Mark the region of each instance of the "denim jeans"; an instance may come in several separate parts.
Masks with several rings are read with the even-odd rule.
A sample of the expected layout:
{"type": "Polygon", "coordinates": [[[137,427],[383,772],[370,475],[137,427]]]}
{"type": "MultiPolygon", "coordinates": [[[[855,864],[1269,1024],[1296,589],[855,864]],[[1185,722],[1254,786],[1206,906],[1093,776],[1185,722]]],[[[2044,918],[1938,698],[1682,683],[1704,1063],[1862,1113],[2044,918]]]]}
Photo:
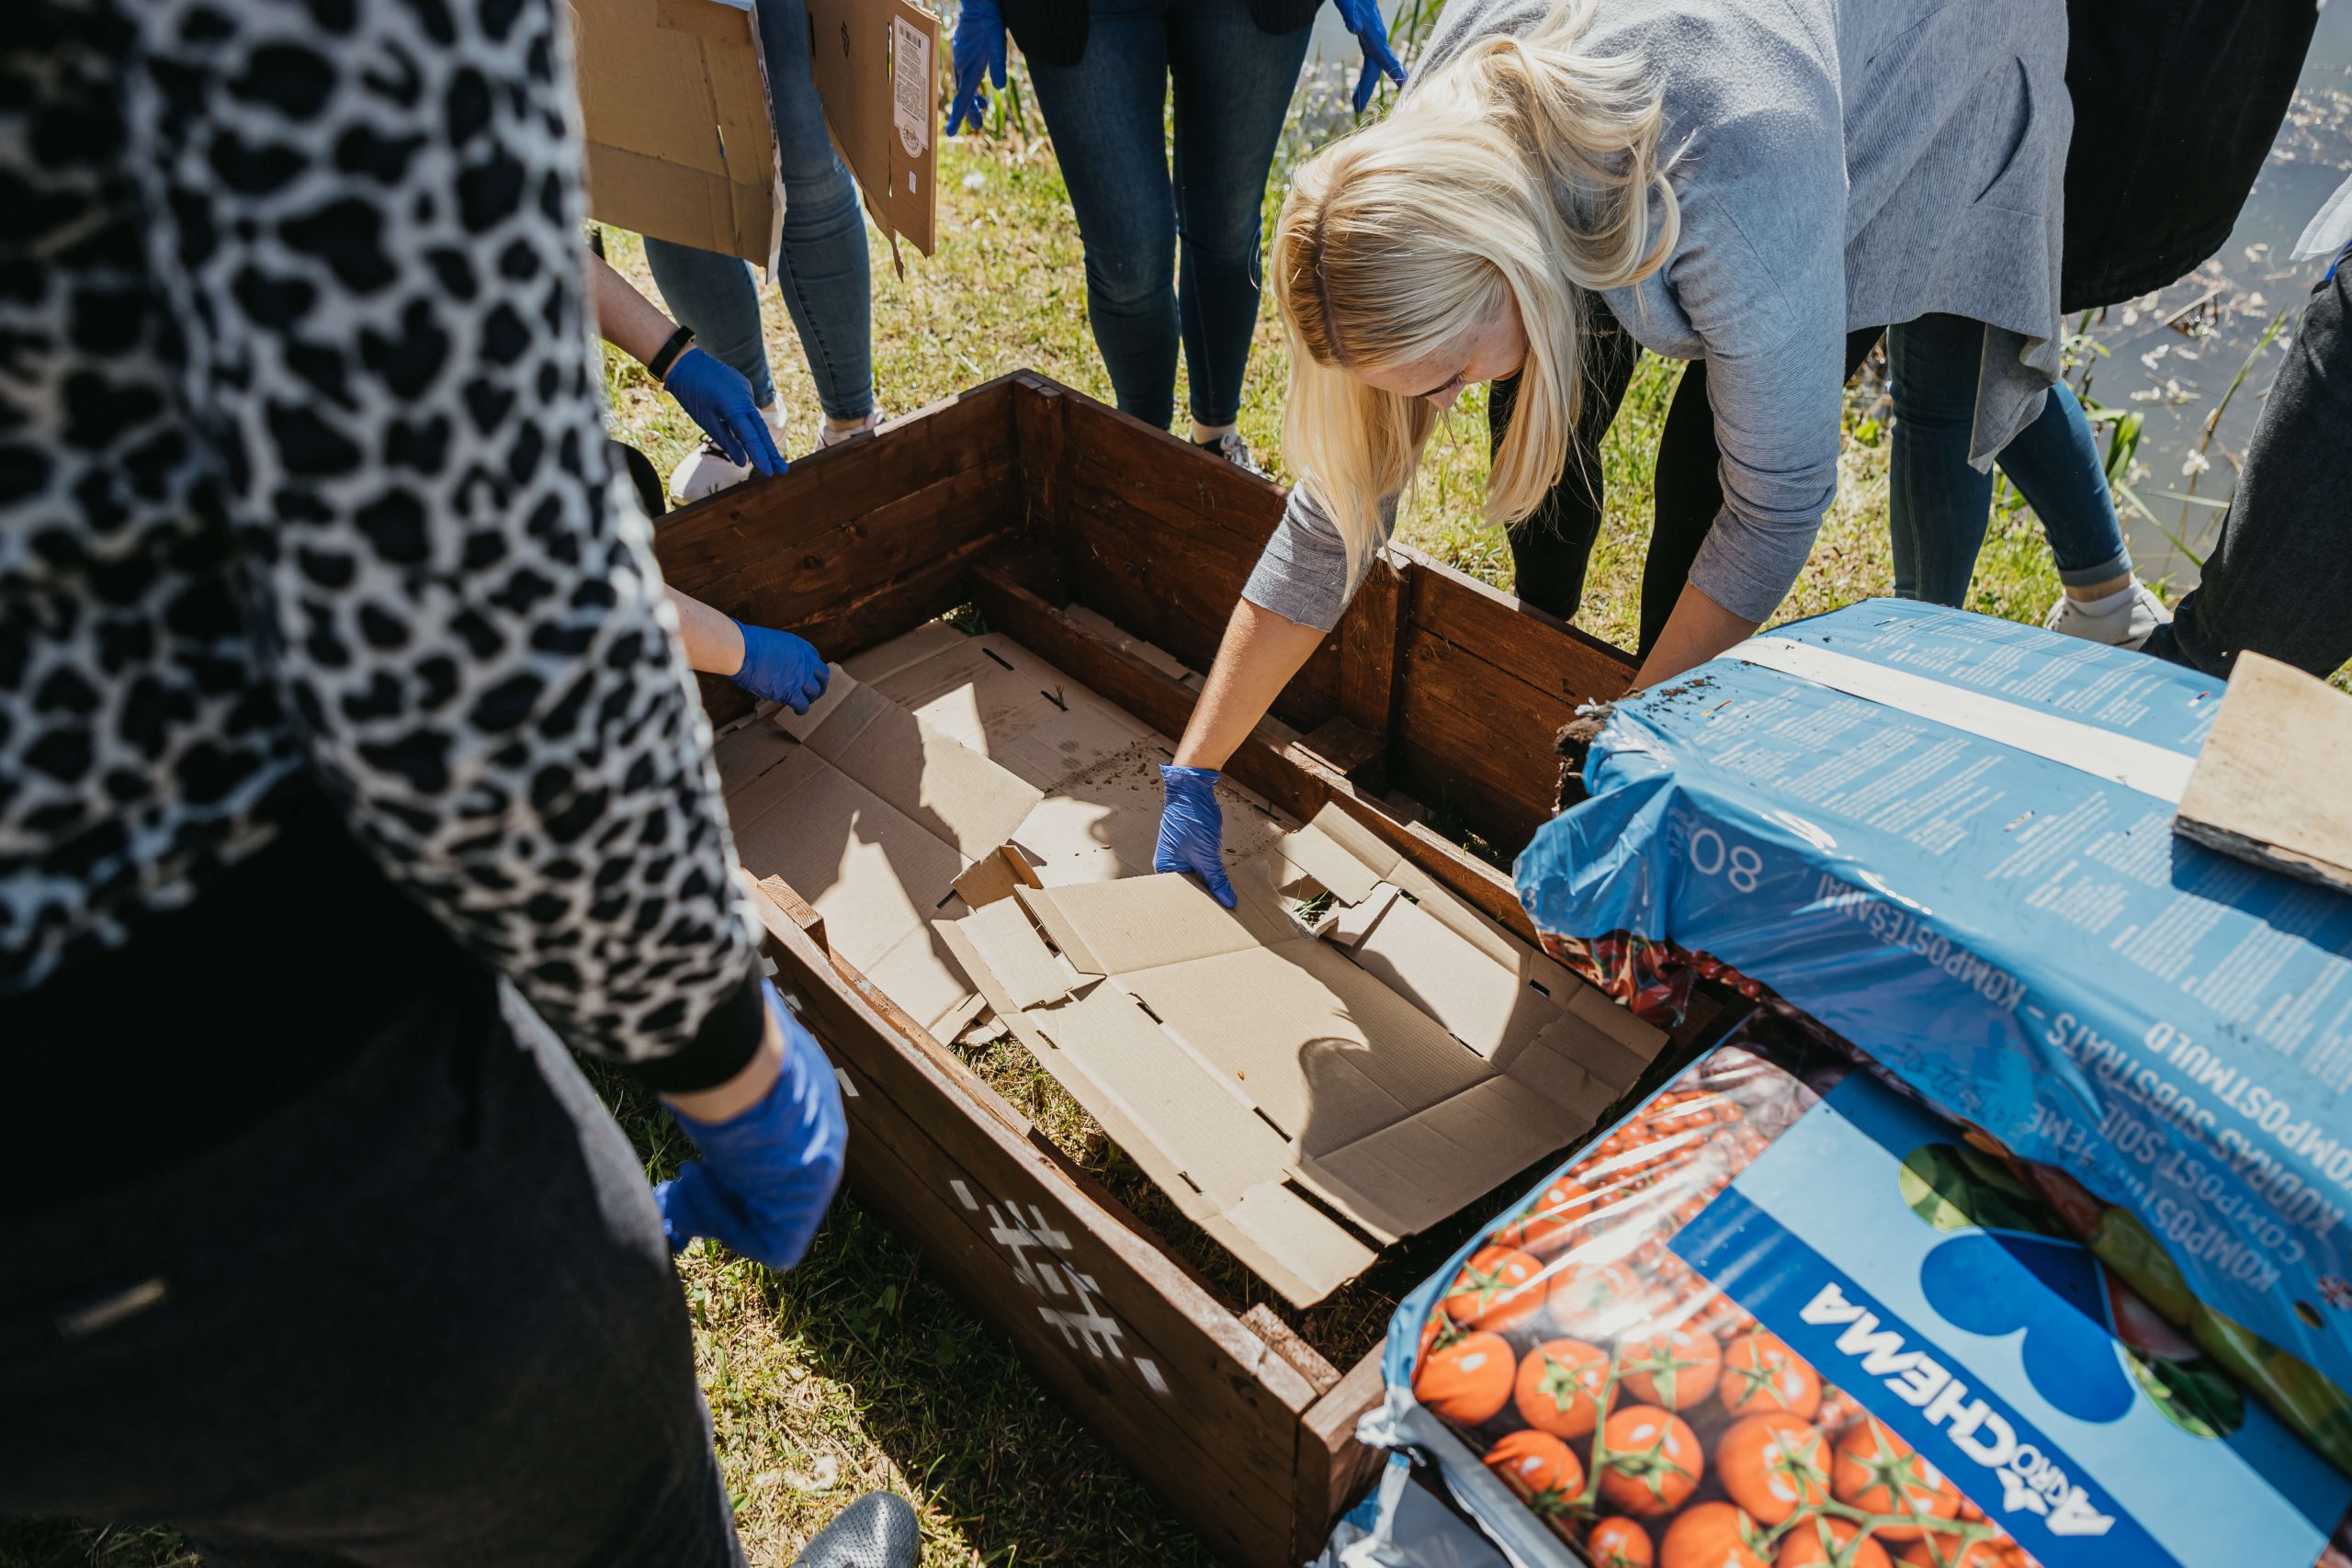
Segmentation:
{"type": "MultiPolygon", "coordinates": [[[[1984,325],[1973,320],[1938,313],[1888,330],[1894,416],[1889,503],[1896,595],[1957,607],[1964,601],[1989,518],[1994,478],[1968,464],[1983,349],[1984,325]]],[[[2096,440],[2078,400],[2062,382],[2051,389],[2042,413],[2000,451],[1998,464],[2041,519],[2062,581],[2070,585],[2099,584],[2132,570],[2096,440]]]]}
{"type": "Polygon", "coordinates": [[[1031,65],[1035,95],[1050,131],[1083,241],[1090,320],[1121,410],[1162,429],[1171,424],[1179,339],[1188,370],[1192,417],[1206,425],[1230,425],[1237,417],[1261,297],[1263,202],[1267,178],[1312,28],[1274,37],[1258,29],[1245,0],[1094,0],[1086,52],[1072,66],[1031,65]],[[1173,81],[1173,181],[1163,111],[1173,81]]]}
{"type": "MultiPolygon", "coordinates": [[[[833,148],[811,75],[805,0],[762,0],[756,8],[786,198],[777,280],[827,416],[843,422],[863,418],[874,409],[871,337],[871,276],[864,217],[856,186],[833,148]]],[[[644,243],[650,269],[673,318],[695,332],[700,346],[746,377],[761,407],[773,405],[776,390],[766,358],[754,273],[748,262],[649,237],[644,243]]]]}
{"type": "Polygon", "coordinates": [[[2250,649],[2324,677],[2352,659],[2352,254],[2314,294],[2256,426],[2219,543],[2203,566],[2201,583],[2176,604],[2174,623],[2157,629],[2146,650],[2226,678],[2239,652],[2250,649]]]}

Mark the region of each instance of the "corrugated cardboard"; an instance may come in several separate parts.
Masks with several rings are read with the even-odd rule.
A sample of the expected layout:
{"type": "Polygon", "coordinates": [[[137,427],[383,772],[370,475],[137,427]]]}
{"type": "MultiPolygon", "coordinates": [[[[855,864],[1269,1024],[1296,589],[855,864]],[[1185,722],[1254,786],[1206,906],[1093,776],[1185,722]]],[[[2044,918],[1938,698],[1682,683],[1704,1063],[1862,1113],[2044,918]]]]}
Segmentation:
{"type": "Polygon", "coordinates": [[[1295,1303],[1308,1305],[1367,1266],[1380,1245],[1428,1227],[1589,1131],[1655,1055],[1664,1037],[1613,1008],[1604,1020],[1582,982],[1479,916],[1334,807],[1236,873],[1239,908],[1222,910],[1191,877],[1167,875],[1027,889],[967,921],[941,921],[942,939],[1008,1024],[1187,1213],[1295,1303]],[[1302,925],[1284,900],[1326,891],[1335,902],[1313,930],[1302,925]]]}
{"type": "Polygon", "coordinates": [[[808,0],[812,71],[837,145],[862,188],[869,212],[886,236],[904,235],[925,255],[933,254],[934,239],[939,18],[908,0],[808,0]]]}
{"type": "Polygon", "coordinates": [[[750,9],[717,0],[572,0],[575,68],[583,115],[587,193],[592,217],[617,227],[769,265],[780,233],[781,201],[767,89],[750,9]]]}
{"type": "MultiPolygon", "coordinates": [[[[1169,755],[1167,739],[1002,636],[972,637],[937,621],[850,659],[807,716],[778,710],[719,739],[716,749],[742,863],[758,875],[780,875],[824,916],[829,943],[943,1039],[953,1037],[981,1007],[981,999],[930,924],[994,907],[1023,886],[1109,880],[1149,871],[1162,795],[1155,763],[1169,755]]],[[[1228,851],[1238,863],[1279,837],[1283,827],[1256,799],[1226,786],[1228,851]]]]}
{"type": "Polygon", "coordinates": [[[910,1015],[950,1035],[969,1018],[971,991],[931,930],[931,920],[1012,891],[1002,848],[1041,797],[1032,787],[837,669],[824,698],[803,718],[779,709],[774,726],[752,725],[720,740],[718,750],[740,857],[755,876],[780,875],[824,916],[830,946],[858,966],[910,1015]]]}
{"type": "MultiPolygon", "coordinates": [[[[575,65],[582,108],[590,212],[599,222],[773,266],[783,206],[769,97],[750,0],[572,0],[575,65]]],[[[809,0],[812,74],[835,142],[861,186],[869,212],[887,236],[905,235],[926,255],[933,250],[938,19],[908,0],[809,0]]]]}

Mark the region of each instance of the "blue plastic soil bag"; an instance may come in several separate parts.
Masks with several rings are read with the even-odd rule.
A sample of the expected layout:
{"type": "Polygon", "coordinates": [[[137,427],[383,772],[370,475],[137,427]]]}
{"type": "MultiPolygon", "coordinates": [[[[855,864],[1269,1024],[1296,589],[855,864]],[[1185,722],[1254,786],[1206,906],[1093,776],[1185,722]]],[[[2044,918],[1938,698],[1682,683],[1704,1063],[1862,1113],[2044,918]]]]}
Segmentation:
{"type": "MultiPolygon", "coordinates": [[[[1768,1006],[1504,1213],[1400,1304],[1383,1357],[1386,1395],[1360,1435],[1433,1466],[1514,1568],[1583,1562],[1619,1568],[2343,1568],[2352,1481],[2307,1446],[2205,1350],[2172,1327],[2042,1201],[2026,1167],[1768,1006]]],[[[1363,1561],[1386,1563],[1387,1520],[1373,1518],[1363,1561]]]]}
{"type": "Polygon", "coordinates": [[[2024,1163],[2043,1197],[2103,1262],[2335,1462],[2352,1472],[2352,898],[2215,854],[2172,834],[2173,808],[2221,700],[2220,683],[2166,663],[1954,610],[1881,600],[1783,627],[1616,708],[1588,755],[1588,799],[1546,826],[1517,863],[1518,889],[1549,950],[1652,1017],[1669,1021],[1697,975],[1779,998],[2024,1163]]]}

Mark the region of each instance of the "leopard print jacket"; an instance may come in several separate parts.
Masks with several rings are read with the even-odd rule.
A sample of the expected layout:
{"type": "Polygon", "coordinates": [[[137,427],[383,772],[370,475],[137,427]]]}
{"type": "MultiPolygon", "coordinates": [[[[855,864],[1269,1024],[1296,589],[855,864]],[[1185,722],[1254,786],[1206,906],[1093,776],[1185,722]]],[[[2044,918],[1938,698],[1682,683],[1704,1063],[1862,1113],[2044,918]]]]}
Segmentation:
{"type": "Polygon", "coordinates": [[[674,1056],[753,984],[752,939],[699,705],[678,653],[643,519],[613,491],[580,269],[579,146],[566,35],[551,0],[19,0],[0,60],[0,996],[26,993],[83,955],[122,947],[150,915],[199,898],[209,878],[270,843],[288,795],[321,787],[378,864],[575,1045],[639,1064],[674,1056]]]}

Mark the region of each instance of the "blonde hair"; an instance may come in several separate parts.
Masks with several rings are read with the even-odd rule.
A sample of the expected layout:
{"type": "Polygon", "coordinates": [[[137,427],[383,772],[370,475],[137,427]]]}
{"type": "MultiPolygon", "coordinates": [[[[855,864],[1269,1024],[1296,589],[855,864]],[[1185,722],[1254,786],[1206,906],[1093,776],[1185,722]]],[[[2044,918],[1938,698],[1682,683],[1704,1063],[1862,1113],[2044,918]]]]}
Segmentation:
{"type": "Polygon", "coordinates": [[[1564,471],[1582,394],[1583,292],[1633,285],[1663,265],[1679,234],[1679,210],[1659,150],[1663,109],[1641,61],[1589,55],[1582,39],[1599,0],[1564,0],[1527,36],[1485,38],[1415,85],[1383,121],[1341,139],[1300,167],[1278,220],[1270,262],[1291,348],[1284,451],[1340,529],[1352,575],[1379,541],[1381,502],[1408,488],[1437,414],[1427,400],[1380,390],[1350,373],[1413,364],[1500,314],[1507,298],[1516,301],[1530,344],[1511,424],[1490,473],[1486,514],[1505,525],[1527,516],[1564,471]]]}

